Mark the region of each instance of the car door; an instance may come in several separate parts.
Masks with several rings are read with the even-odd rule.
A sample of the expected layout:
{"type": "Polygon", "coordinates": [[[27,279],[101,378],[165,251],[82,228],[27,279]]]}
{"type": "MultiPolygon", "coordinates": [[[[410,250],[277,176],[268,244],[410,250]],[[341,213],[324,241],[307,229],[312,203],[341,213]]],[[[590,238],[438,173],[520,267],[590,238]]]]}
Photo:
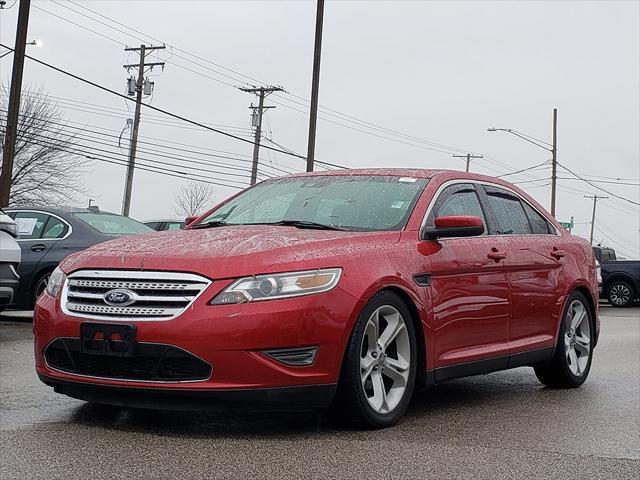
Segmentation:
{"type": "Polygon", "coordinates": [[[70,230],[69,225],[58,217],[41,211],[26,210],[10,212],[17,224],[18,232],[18,239],[22,252],[22,261],[18,269],[20,281],[16,302],[29,303],[35,292],[36,285],[44,274],[44,270],[50,270],[60,261],[59,241],[67,236],[70,230]]]}
{"type": "Polygon", "coordinates": [[[558,305],[563,294],[560,280],[564,254],[558,246],[558,235],[546,219],[529,204],[513,191],[495,186],[483,185],[488,207],[491,212],[493,220],[490,230],[490,236],[501,237],[506,253],[505,266],[509,273],[509,282],[511,290],[511,305],[512,309],[509,339],[511,355],[519,353],[553,346],[557,321],[558,305]]]}
{"type": "MultiPolygon", "coordinates": [[[[438,239],[439,248],[435,251],[431,248],[428,255],[430,279],[430,295],[433,312],[432,329],[434,337],[435,363],[435,380],[439,381],[467,374],[478,373],[487,369],[505,368],[508,363],[510,308],[508,276],[505,272],[500,240],[485,234],[477,237],[438,239]]],[[[474,185],[470,183],[456,183],[445,187],[437,197],[427,217],[426,224],[432,226],[436,217],[448,215],[472,215],[482,218],[486,228],[487,220],[474,185]]]]}
{"type": "Polygon", "coordinates": [[[13,211],[9,213],[16,222],[18,233],[17,240],[20,245],[22,252],[22,259],[18,269],[18,273],[20,277],[20,282],[18,290],[16,293],[16,301],[23,301],[30,293],[31,285],[37,266],[49,249],[53,242],[47,241],[42,239],[46,224],[50,217],[47,213],[35,211],[13,211]]]}

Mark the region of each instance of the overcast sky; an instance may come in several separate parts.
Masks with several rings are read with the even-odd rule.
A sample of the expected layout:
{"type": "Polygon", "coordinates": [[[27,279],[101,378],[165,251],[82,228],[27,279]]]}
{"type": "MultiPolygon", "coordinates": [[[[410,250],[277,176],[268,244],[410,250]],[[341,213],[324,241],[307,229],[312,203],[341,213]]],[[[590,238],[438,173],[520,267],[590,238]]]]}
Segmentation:
{"type": "MultiPolygon", "coordinates": [[[[558,161],[583,177],[615,183],[597,183],[599,187],[638,203],[640,199],[640,3],[636,1],[564,2],[484,1],[326,1],[319,105],[334,110],[321,113],[315,154],[320,160],[355,167],[385,167],[464,168],[464,161],[450,157],[452,153],[479,152],[486,157],[472,162],[472,171],[497,175],[537,165],[549,159],[551,154],[510,134],[486,132],[488,126],[511,128],[550,142],[552,110],[558,108],[558,161]],[[398,133],[384,132],[361,122],[367,122],[398,133]]],[[[250,138],[249,106],[256,98],[233,87],[244,82],[282,85],[289,93],[268,98],[276,107],[265,118],[267,134],[275,142],[305,155],[311,73],[316,2],[306,1],[130,1],[33,2],[28,37],[44,40],[41,48],[28,46],[29,54],[123,93],[128,75],[121,65],[137,61],[122,45],[161,44],[174,46],[148,58],[167,60],[165,71],[153,70],[155,89],[152,105],[250,138]],[[115,30],[82,15],[86,15],[122,31],[115,30]]],[[[144,108],[140,133],[148,161],[164,161],[178,166],[162,166],[205,176],[224,184],[247,183],[247,177],[190,170],[194,167],[245,176],[253,146],[169,119],[144,108]],[[203,156],[169,149],[164,146],[199,150],[203,156]],[[177,153],[206,165],[173,160],[177,153]],[[236,161],[203,154],[230,155],[211,150],[231,152],[236,161]]],[[[70,123],[117,136],[130,115],[124,100],[81,83],[26,60],[24,83],[43,87],[57,101],[70,123]]],[[[640,257],[640,207],[611,195],[599,202],[595,238],[629,257],[640,257]]],[[[131,215],[140,220],[174,215],[174,195],[185,180],[136,170],[131,215]]],[[[592,203],[584,194],[606,194],[560,170],[557,218],[566,221],[575,216],[576,234],[588,237],[592,203]]],[[[103,209],[120,212],[125,168],[95,161],[83,176],[91,198],[103,209]]],[[[549,208],[549,168],[544,167],[509,177],[549,208]]],[[[263,174],[304,169],[304,160],[262,150],[263,174]]],[[[13,46],[18,6],[0,12],[0,42],[13,46]]],[[[110,145],[84,144],[112,151],[115,158],[125,158],[114,137],[101,138],[110,145]]],[[[0,78],[8,81],[12,56],[0,59],[0,78]]],[[[216,185],[216,200],[222,200],[236,189],[216,185]]],[[[77,202],[86,204],[89,198],[80,195],[77,202]]]]}

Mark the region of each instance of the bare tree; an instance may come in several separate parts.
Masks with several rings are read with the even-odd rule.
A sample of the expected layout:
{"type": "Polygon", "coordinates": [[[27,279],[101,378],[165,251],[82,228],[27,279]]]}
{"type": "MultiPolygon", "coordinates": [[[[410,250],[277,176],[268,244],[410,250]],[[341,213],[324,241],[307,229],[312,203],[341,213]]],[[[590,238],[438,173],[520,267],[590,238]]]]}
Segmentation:
{"type": "MultiPolygon", "coordinates": [[[[75,136],[65,132],[63,114],[44,92],[41,88],[35,89],[26,88],[22,93],[17,131],[13,170],[11,180],[10,205],[58,205],[64,203],[71,203],[75,201],[75,194],[85,192],[79,177],[89,163],[84,157],[77,154],[75,136]]],[[[6,116],[8,100],[8,89],[3,86],[0,92],[0,124],[6,124],[6,116]]],[[[5,129],[0,128],[0,148],[4,145],[5,129]]]]}
{"type": "Polygon", "coordinates": [[[181,187],[179,192],[175,197],[175,212],[178,216],[185,217],[197,215],[202,213],[211,206],[211,203],[214,192],[212,186],[209,184],[193,181],[181,187]]]}

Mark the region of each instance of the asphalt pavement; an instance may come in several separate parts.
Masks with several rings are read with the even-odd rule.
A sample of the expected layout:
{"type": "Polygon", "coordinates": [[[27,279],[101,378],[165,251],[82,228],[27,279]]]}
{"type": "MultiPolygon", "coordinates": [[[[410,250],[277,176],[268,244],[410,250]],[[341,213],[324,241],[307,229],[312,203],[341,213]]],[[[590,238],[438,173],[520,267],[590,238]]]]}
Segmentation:
{"type": "Polygon", "coordinates": [[[417,394],[400,425],[381,431],[361,431],[342,428],[315,414],[256,414],[192,413],[134,410],[92,405],[53,393],[52,389],[41,384],[34,373],[31,326],[27,315],[3,314],[0,318],[0,479],[233,478],[364,478],[501,479],[505,478],[640,479],[640,308],[620,309],[601,308],[602,332],[589,379],[581,388],[573,390],[547,389],[538,383],[531,367],[452,381],[417,394]]]}

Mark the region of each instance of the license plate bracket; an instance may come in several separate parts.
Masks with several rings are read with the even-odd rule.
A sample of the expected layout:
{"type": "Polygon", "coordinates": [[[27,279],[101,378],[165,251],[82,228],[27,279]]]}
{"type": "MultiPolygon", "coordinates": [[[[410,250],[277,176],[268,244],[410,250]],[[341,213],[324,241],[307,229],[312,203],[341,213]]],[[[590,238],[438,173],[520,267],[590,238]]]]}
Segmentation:
{"type": "Polygon", "coordinates": [[[112,324],[90,323],[81,323],[80,330],[80,345],[82,353],[97,355],[101,355],[119,357],[131,357],[134,355],[136,340],[136,329],[134,325],[124,324],[112,324]]]}

